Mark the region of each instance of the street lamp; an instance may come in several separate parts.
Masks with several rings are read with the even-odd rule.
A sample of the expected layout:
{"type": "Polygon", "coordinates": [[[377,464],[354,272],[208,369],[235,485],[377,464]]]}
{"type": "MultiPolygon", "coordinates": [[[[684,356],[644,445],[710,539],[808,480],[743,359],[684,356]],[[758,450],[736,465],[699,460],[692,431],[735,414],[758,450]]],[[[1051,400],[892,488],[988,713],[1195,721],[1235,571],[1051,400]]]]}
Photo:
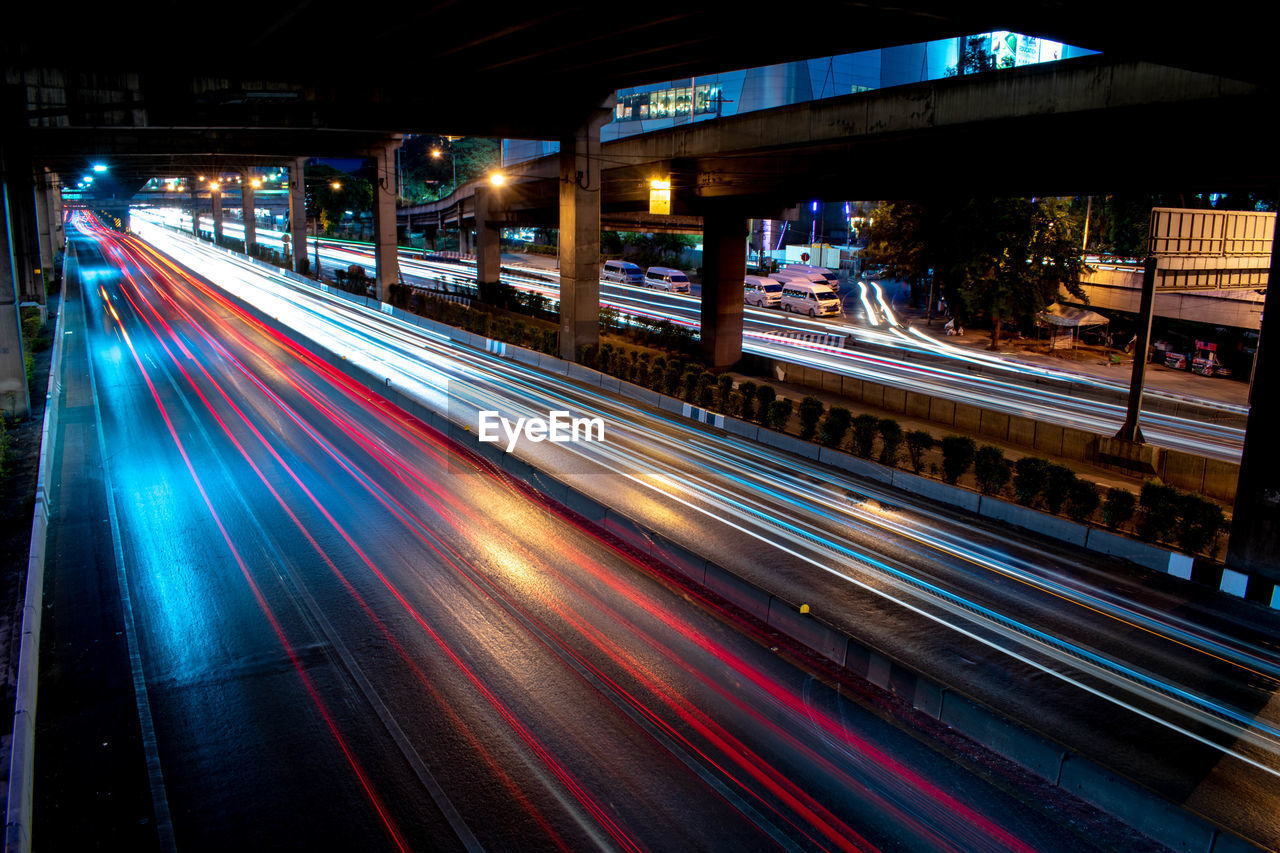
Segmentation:
{"type": "MultiPolygon", "coordinates": [[[[438,159],[447,153],[451,160],[452,165],[453,179],[451,186],[450,195],[455,191],[457,187],[456,158],[452,151],[446,152],[437,147],[431,148],[431,158],[438,159]]],[[[452,137],[445,137],[450,141],[452,141],[452,137]]]]}

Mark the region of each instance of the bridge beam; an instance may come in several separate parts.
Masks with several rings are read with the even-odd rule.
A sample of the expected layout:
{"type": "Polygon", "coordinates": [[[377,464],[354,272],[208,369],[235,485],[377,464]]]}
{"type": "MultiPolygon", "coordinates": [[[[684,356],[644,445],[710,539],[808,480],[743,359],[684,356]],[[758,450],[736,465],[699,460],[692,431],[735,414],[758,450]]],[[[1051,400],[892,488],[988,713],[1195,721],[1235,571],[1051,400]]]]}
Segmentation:
{"type": "Polygon", "coordinates": [[[559,158],[560,321],[559,351],[561,359],[577,361],[581,347],[599,345],[600,228],[602,183],[600,152],[602,127],[612,116],[612,103],[608,102],[592,112],[583,124],[561,139],[559,158]]]}
{"type": "Polygon", "coordinates": [[[701,317],[701,348],[704,359],[710,368],[728,368],[741,359],[744,318],[743,287],[746,265],[748,218],[741,212],[733,208],[705,212],[703,218],[703,268],[700,309],[701,317]]]}
{"type": "MultiPolygon", "coordinates": [[[[1225,564],[1230,568],[1258,574],[1280,582],[1280,447],[1274,438],[1280,427],[1280,397],[1274,390],[1280,378],[1272,379],[1273,374],[1280,374],[1280,312],[1280,299],[1275,286],[1269,286],[1265,297],[1259,339],[1249,397],[1250,405],[1225,564]]],[[[1280,240],[1274,240],[1268,281],[1280,282],[1280,240]]]]}

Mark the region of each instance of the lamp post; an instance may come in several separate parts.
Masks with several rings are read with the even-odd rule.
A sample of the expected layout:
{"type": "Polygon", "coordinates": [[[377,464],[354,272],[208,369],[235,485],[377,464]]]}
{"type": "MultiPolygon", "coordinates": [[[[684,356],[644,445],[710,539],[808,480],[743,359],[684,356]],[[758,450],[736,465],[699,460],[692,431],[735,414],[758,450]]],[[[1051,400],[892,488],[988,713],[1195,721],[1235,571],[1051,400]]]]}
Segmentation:
{"type": "MultiPolygon", "coordinates": [[[[447,154],[451,159],[453,179],[450,190],[450,195],[457,189],[456,158],[454,153],[451,149],[446,151],[436,147],[430,151],[432,159],[438,159],[447,154]]],[[[445,137],[447,143],[451,143],[455,137],[445,137]]]]}

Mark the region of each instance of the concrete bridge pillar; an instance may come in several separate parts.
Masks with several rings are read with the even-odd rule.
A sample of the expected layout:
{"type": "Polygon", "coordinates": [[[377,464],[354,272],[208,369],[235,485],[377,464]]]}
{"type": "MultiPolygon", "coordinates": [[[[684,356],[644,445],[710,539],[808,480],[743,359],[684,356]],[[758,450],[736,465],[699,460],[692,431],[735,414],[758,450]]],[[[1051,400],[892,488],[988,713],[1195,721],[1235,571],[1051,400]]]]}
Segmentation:
{"type": "Polygon", "coordinates": [[[254,178],[252,172],[246,171],[241,174],[241,209],[244,234],[244,251],[246,255],[252,256],[252,248],[256,243],[255,192],[252,182],[254,178]]]}
{"type": "Polygon", "coordinates": [[[222,197],[220,179],[216,178],[211,184],[211,213],[213,225],[213,241],[215,245],[222,245],[223,237],[222,204],[222,197]]]}
{"type": "Polygon", "coordinates": [[[744,316],[743,290],[749,229],[747,217],[738,210],[708,210],[703,214],[704,228],[703,271],[701,289],[701,349],[708,366],[714,368],[728,368],[741,359],[744,316]]]}
{"type": "Polygon", "coordinates": [[[298,274],[306,275],[309,267],[306,238],[307,223],[305,201],[305,186],[304,182],[305,158],[297,158],[289,167],[289,218],[294,269],[298,274]]]}
{"type": "Polygon", "coordinates": [[[400,146],[400,138],[396,137],[369,152],[375,161],[374,202],[374,245],[376,273],[375,295],[379,301],[386,302],[389,298],[389,286],[399,282],[399,273],[396,231],[396,214],[397,184],[396,153],[400,146]]]}
{"type": "Polygon", "coordinates": [[[16,255],[10,251],[16,241],[16,221],[12,213],[10,176],[6,151],[0,146],[0,173],[3,177],[3,196],[0,200],[0,208],[3,212],[3,219],[0,223],[0,412],[9,417],[27,418],[30,413],[30,401],[26,377],[20,319],[20,271],[16,268],[16,255]]]}
{"type": "MultiPolygon", "coordinates": [[[[1259,341],[1249,395],[1250,405],[1225,564],[1232,569],[1256,573],[1280,582],[1280,451],[1274,438],[1280,427],[1280,396],[1273,391],[1280,380],[1280,299],[1277,295],[1277,287],[1268,287],[1263,307],[1259,341]]],[[[1280,240],[1273,240],[1269,281],[1280,281],[1280,240]]]]}
{"type": "Polygon", "coordinates": [[[499,188],[480,184],[475,191],[475,219],[477,278],[478,291],[482,299],[486,299],[486,294],[491,294],[499,282],[500,272],[501,201],[499,188]]]}
{"type": "Polygon", "coordinates": [[[613,105],[611,97],[601,108],[594,110],[583,124],[561,139],[559,160],[560,310],[559,350],[561,358],[576,362],[580,348],[599,344],[599,322],[601,166],[600,156],[601,128],[612,117],[613,105]]]}
{"type": "Polygon", "coordinates": [[[35,211],[38,233],[41,279],[52,280],[54,276],[57,249],[53,211],[53,196],[57,191],[53,175],[47,168],[42,171],[35,188],[35,211]]]}
{"type": "Polygon", "coordinates": [[[471,228],[460,214],[458,219],[459,241],[459,252],[464,255],[470,255],[474,253],[475,249],[473,238],[473,233],[471,228]]]}

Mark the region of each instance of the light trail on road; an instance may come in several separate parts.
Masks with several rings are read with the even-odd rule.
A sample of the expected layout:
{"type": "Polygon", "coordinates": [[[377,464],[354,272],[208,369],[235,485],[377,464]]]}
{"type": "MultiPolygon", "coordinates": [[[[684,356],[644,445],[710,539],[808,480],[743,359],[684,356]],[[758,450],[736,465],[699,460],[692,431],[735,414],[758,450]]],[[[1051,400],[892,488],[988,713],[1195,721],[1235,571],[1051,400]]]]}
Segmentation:
{"type": "MultiPolygon", "coordinates": [[[[872,569],[880,575],[871,581],[846,572],[840,577],[882,595],[885,574],[903,573],[899,559],[873,556],[863,539],[841,546],[839,529],[856,520],[876,538],[890,535],[913,544],[892,546],[900,553],[915,552],[933,574],[945,563],[947,582],[964,590],[946,617],[954,630],[1013,655],[1011,640],[1022,647],[1035,632],[1033,661],[1020,652],[1019,659],[1036,667],[1068,665],[1079,672],[1055,671],[1082,689],[1126,704],[1134,713],[1179,729],[1184,736],[1209,743],[1267,776],[1275,777],[1275,717],[1254,719],[1257,710],[1276,689],[1275,647],[1232,639],[1228,634],[1167,616],[1157,608],[1060,580],[1066,573],[1041,559],[1000,557],[1003,552],[1029,550],[1009,540],[994,546],[960,548],[957,532],[938,538],[935,528],[955,521],[913,509],[914,520],[886,526],[880,513],[835,513],[830,499],[816,513],[812,501],[798,499],[816,483],[884,502],[884,498],[804,463],[789,463],[791,472],[744,443],[697,431],[686,423],[595,396],[574,385],[484,354],[465,352],[372,312],[344,310],[345,320],[332,319],[332,300],[273,297],[261,271],[242,265],[239,273],[222,256],[213,261],[158,233],[155,239],[190,263],[249,298],[262,298],[268,315],[289,311],[298,327],[327,328],[318,338],[382,371],[395,372],[397,387],[447,389],[448,403],[473,411],[495,405],[514,415],[555,404],[608,415],[620,440],[592,450],[558,448],[557,454],[603,455],[595,461],[651,493],[655,480],[674,487],[666,497],[724,527],[736,528],[776,550],[783,535],[789,557],[829,573],[833,547],[848,568],[872,569]],[[1000,639],[993,639],[990,619],[978,627],[960,627],[980,611],[1011,610],[1028,612],[1061,632],[1087,629],[1085,642],[1068,642],[1026,629],[1027,620],[1004,621],[1000,639]],[[1220,683],[1207,692],[1178,685],[1178,679],[1199,679],[1215,662],[1227,662],[1252,684],[1232,701],[1211,695],[1227,688],[1220,683]],[[986,573],[1010,578],[1047,596],[1043,601],[994,601],[986,573]],[[1101,637],[1114,644],[1133,627],[1143,635],[1131,653],[1137,664],[1103,660],[1090,645],[1101,637]],[[1212,725],[1251,738],[1262,757],[1172,722],[1169,713],[1185,716],[1195,726],[1212,725]],[[412,378],[426,358],[432,376],[412,378]],[[784,495],[767,483],[785,483],[792,494],[784,495]],[[1184,668],[1181,676],[1162,673],[1171,665],[1184,668]],[[1066,600],[1079,611],[1059,612],[1066,600]],[[1116,688],[1137,698],[1119,700],[1116,688]],[[726,459],[740,460],[737,474],[726,459]],[[704,445],[716,446],[715,453],[702,453],[704,445]],[[799,527],[779,520],[800,518],[799,527]]],[[[906,608],[938,608],[936,593],[926,606],[897,589],[895,603],[906,608]]],[[[917,591],[934,583],[912,576],[908,585],[917,591]]]]}
{"type": "MultiPolygon", "coordinates": [[[[366,391],[296,337],[272,331],[199,278],[136,240],[78,222],[120,273],[102,272],[86,297],[127,555],[141,570],[134,573],[144,655],[180,845],[214,849],[233,837],[369,845],[411,849],[439,845],[442,827],[460,847],[667,849],[720,846],[863,850],[897,847],[967,850],[1073,849],[1093,843],[1087,832],[1054,824],[989,769],[968,777],[910,732],[858,711],[846,695],[797,671],[771,651],[759,624],[721,613],[711,602],[487,463],[366,391]],[[227,717],[223,709],[231,695],[284,713],[227,717]],[[232,787],[213,789],[210,778],[233,778],[243,756],[256,768],[232,787]],[[165,440],[142,438],[158,417],[165,440]],[[255,759],[252,744],[261,744],[276,760],[255,759]],[[314,783],[300,801],[298,774],[314,783]],[[307,743],[306,760],[287,740],[307,743]],[[362,790],[363,808],[346,795],[362,790]]],[[[397,384],[456,405],[540,405],[518,385],[530,380],[417,331],[388,326],[334,328],[308,301],[289,295],[265,311],[298,312],[337,342],[396,344],[406,351],[358,355],[395,374],[397,384]],[[412,364],[419,377],[402,383],[400,367],[412,364]]]]}

